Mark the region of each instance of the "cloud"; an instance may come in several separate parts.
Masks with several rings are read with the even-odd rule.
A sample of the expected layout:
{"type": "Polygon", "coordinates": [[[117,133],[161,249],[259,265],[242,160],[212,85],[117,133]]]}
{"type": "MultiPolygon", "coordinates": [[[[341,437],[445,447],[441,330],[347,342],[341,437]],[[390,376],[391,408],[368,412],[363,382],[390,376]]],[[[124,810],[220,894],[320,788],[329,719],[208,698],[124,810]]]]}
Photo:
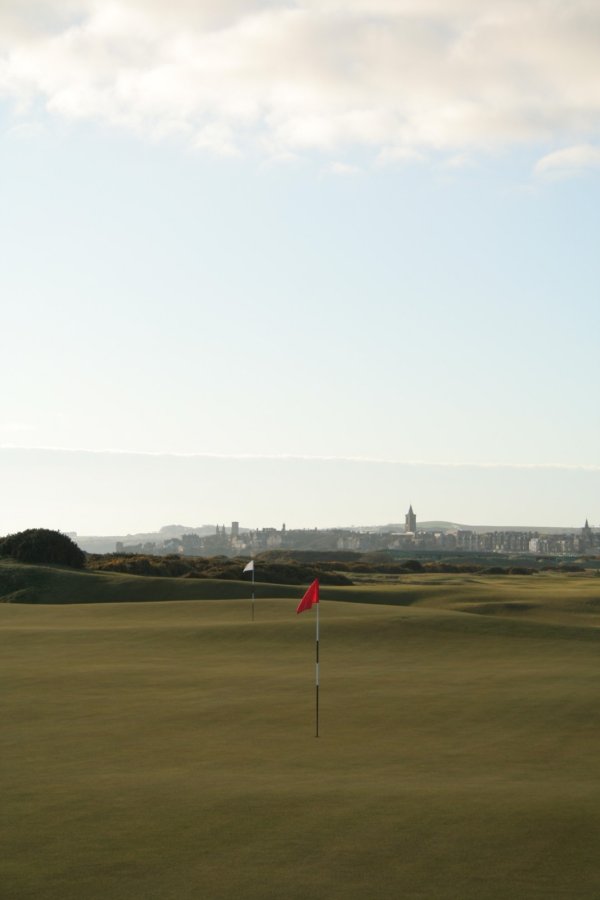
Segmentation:
{"type": "Polygon", "coordinates": [[[225,0],[112,0],[4,0],[0,14],[0,92],[25,111],[41,101],[50,114],[71,120],[92,119],[132,130],[151,140],[174,134],[192,145],[217,154],[256,152],[274,158],[316,152],[335,160],[345,148],[368,148],[376,159],[390,161],[499,151],[520,144],[592,144],[600,138],[600,6],[590,0],[571,0],[567,5],[550,0],[225,0]]]}
{"type": "Polygon", "coordinates": [[[538,161],[535,167],[535,173],[540,176],[557,177],[570,177],[581,174],[590,169],[600,169],[600,146],[595,146],[588,144],[583,144],[558,150],[548,154],[538,161]]]}
{"type": "Polygon", "coordinates": [[[36,141],[39,137],[45,133],[45,128],[41,123],[34,121],[32,122],[25,121],[19,122],[8,128],[7,132],[7,136],[12,140],[23,142],[31,142],[36,141]]]}
{"type": "Polygon", "coordinates": [[[373,457],[312,455],[231,453],[227,454],[207,452],[138,450],[110,448],[96,449],[77,447],[0,445],[0,452],[25,453],[81,454],[91,456],[118,456],[175,459],[195,459],[204,460],[307,463],[346,463],[364,465],[375,465],[441,469],[518,470],[576,471],[600,473],[600,464],[572,463],[561,462],[545,463],[488,461],[465,461],[423,460],[373,457]]]}
{"type": "Polygon", "coordinates": [[[354,176],[359,174],[361,170],[358,166],[337,161],[330,164],[327,171],[331,174],[344,177],[354,176]]]}
{"type": "Polygon", "coordinates": [[[33,431],[35,430],[35,426],[29,423],[10,421],[12,422],[0,422],[0,433],[13,434],[33,431]]]}

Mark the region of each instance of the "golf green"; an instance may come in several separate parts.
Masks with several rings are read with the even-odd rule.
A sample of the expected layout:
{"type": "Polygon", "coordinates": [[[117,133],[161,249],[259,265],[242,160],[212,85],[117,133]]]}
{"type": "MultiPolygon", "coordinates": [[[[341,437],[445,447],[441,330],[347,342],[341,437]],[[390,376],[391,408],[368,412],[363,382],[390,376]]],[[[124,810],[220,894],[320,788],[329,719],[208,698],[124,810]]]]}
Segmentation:
{"type": "Polygon", "coordinates": [[[314,736],[314,611],[295,616],[296,599],[260,599],[252,623],[249,601],[220,600],[52,605],[0,604],[2,640],[2,846],[0,895],[7,900],[234,900],[326,900],[534,898],[600,898],[600,866],[596,858],[600,828],[600,637],[593,608],[583,617],[581,600],[572,613],[553,596],[544,618],[542,592],[532,613],[509,615],[503,607],[483,616],[425,605],[402,606],[322,601],[320,738],[314,736]]]}

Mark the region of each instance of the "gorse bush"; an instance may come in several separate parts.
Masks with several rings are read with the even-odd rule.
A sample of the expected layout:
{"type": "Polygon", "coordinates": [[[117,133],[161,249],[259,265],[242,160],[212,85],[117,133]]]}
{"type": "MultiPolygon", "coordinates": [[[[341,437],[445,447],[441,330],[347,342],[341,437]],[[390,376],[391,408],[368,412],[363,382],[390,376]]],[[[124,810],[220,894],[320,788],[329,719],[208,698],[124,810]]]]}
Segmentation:
{"type": "MultiPolygon", "coordinates": [[[[222,556],[181,558],[173,555],[164,557],[117,553],[108,555],[89,555],[88,568],[98,571],[108,571],[147,576],[243,580],[249,581],[248,577],[241,574],[248,558],[230,558],[222,556]]],[[[318,577],[322,584],[337,585],[348,585],[353,582],[343,574],[319,564],[301,564],[292,560],[269,562],[257,559],[256,580],[261,582],[285,584],[304,584],[318,577]]]]}
{"type": "Polygon", "coordinates": [[[34,528],[6,536],[0,540],[0,556],[10,557],[24,563],[64,565],[75,568],[81,568],[85,565],[86,555],[68,536],[58,531],[41,528],[34,528]]]}

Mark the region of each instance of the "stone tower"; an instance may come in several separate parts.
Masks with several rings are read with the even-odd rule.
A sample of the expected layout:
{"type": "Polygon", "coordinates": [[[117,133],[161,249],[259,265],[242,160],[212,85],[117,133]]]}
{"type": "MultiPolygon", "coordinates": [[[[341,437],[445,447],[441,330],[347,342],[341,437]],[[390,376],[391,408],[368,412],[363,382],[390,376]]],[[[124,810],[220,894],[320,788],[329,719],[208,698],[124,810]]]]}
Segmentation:
{"type": "Polygon", "coordinates": [[[417,529],[417,523],[416,516],[411,505],[408,512],[405,517],[405,533],[416,533],[417,529]]]}
{"type": "Polygon", "coordinates": [[[594,545],[594,536],[592,530],[589,525],[588,519],[586,518],[585,524],[581,531],[581,537],[580,541],[581,545],[581,549],[592,549],[594,545]]]}

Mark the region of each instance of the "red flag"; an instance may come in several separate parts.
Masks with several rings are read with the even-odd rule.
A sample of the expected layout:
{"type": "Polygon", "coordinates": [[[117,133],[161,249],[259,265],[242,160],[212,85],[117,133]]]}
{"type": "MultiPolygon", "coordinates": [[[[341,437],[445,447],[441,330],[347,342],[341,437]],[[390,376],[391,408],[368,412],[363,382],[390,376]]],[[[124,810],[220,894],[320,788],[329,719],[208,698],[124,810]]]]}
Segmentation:
{"type": "Polygon", "coordinates": [[[297,608],[296,612],[299,613],[311,608],[313,604],[319,604],[319,583],[318,579],[316,579],[310,586],[304,595],[297,608]]]}

